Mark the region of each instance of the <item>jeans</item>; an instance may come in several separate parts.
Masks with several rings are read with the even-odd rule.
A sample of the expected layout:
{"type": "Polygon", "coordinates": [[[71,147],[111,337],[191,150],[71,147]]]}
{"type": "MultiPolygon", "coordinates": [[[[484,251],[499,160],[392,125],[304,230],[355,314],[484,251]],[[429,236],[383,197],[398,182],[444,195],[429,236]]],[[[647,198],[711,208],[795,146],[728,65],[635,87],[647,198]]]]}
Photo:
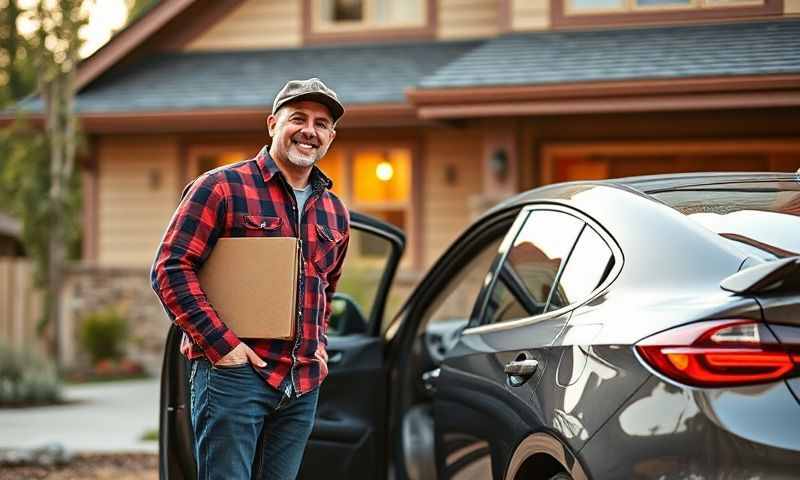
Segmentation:
{"type": "Polygon", "coordinates": [[[295,480],[301,464],[303,453],[313,426],[319,389],[300,396],[286,394],[273,388],[262,378],[251,364],[218,368],[205,359],[196,359],[191,363],[190,388],[191,419],[195,438],[195,453],[199,480],[234,479],[255,479],[256,472],[261,471],[257,479],[282,480],[295,480]]]}

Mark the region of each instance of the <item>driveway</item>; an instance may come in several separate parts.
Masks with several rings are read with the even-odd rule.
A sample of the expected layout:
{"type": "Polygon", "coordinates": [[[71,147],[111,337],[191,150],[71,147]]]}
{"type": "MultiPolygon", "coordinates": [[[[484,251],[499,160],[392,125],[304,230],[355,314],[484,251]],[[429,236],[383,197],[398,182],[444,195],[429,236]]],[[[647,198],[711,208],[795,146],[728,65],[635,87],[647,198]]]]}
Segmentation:
{"type": "Polygon", "coordinates": [[[159,379],[154,378],[143,380],[97,383],[65,387],[65,398],[72,402],[66,405],[17,409],[0,409],[0,448],[21,448],[40,447],[50,443],[59,443],[71,452],[157,452],[157,441],[140,441],[143,433],[158,428],[159,379]]]}

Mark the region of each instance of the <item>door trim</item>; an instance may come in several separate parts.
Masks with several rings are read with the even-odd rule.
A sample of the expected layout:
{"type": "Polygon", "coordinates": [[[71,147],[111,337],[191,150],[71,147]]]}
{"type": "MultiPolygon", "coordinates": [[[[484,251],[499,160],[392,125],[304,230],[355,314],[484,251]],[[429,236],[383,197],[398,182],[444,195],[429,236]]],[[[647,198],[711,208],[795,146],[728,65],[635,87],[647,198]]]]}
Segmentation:
{"type": "MultiPolygon", "coordinates": [[[[461,335],[481,334],[511,329],[538,322],[565,314],[591,301],[601,294],[618,277],[624,263],[624,255],[614,238],[595,220],[582,212],[560,204],[547,202],[539,202],[524,207],[518,215],[518,219],[522,217],[526,221],[530,213],[543,210],[558,211],[576,217],[594,230],[605,242],[611,250],[614,261],[614,265],[604,281],[586,297],[562,308],[527,318],[512,320],[486,325],[479,325],[466,328],[461,335]]],[[[524,225],[524,221],[515,221],[501,247],[501,252],[497,258],[497,263],[491,267],[492,282],[480,292],[473,317],[479,320],[483,317],[490,293],[495,285],[499,269],[505,260],[513,240],[519,232],[520,228],[524,225]]],[[[560,279],[561,269],[560,269],[555,281],[560,279]]],[[[570,260],[568,256],[562,267],[570,260]]]]}

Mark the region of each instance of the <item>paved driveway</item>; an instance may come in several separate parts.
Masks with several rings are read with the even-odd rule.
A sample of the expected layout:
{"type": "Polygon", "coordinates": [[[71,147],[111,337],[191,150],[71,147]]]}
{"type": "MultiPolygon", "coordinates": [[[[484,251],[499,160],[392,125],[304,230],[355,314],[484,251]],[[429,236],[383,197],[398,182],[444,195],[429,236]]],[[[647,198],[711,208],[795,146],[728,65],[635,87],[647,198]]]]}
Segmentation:
{"type": "Polygon", "coordinates": [[[78,402],[60,406],[19,409],[0,409],[0,448],[20,448],[39,447],[56,441],[72,452],[157,452],[157,442],[144,442],[139,439],[147,431],[156,429],[158,425],[159,379],[140,380],[90,384],[65,387],[65,398],[78,402]]]}

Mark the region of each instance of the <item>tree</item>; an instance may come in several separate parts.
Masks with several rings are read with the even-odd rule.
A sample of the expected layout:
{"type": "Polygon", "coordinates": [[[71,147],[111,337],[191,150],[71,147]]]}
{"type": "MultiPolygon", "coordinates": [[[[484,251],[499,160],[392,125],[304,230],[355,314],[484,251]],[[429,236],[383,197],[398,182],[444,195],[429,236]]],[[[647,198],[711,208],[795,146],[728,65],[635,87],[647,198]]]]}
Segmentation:
{"type": "Polygon", "coordinates": [[[47,303],[48,321],[55,329],[58,359],[61,353],[62,335],[59,323],[62,309],[61,298],[67,255],[67,225],[64,213],[69,208],[68,193],[75,176],[75,164],[78,142],[78,128],[75,110],[75,81],[79,57],[79,51],[82,41],[78,32],[87,20],[87,11],[83,6],[83,0],[59,0],[45,1],[39,0],[35,12],[38,27],[36,33],[37,68],[39,92],[44,102],[45,126],[49,150],[49,188],[47,197],[50,232],[47,251],[47,303]]]}
{"type": "MultiPolygon", "coordinates": [[[[23,8],[11,0],[9,17],[22,19],[34,27],[30,36],[26,38],[16,29],[8,35],[15,38],[6,41],[11,49],[16,43],[27,42],[37,80],[36,84],[43,107],[44,119],[44,134],[24,122],[18,122],[0,135],[0,153],[3,159],[2,178],[7,196],[12,199],[12,212],[23,220],[23,236],[28,252],[36,261],[38,282],[47,288],[47,321],[53,328],[58,359],[62,343],[59,322],[61,311],[60,301],[66,263],[70,249],[74,244],[80,200],[78,181],[75,166],[79,137],[77,119],[74,109],[75,99],[75,79],[81,43],[79,32],[87,20],[87,11],[83,0],[39,0],[23,8]]],[[[9,88],[7,94],[13,98],[20,95],[9,88]]]]}
{"type": "Polygon", "coordinates": [[[0,0],[0,108],[4,108],[19,99],[32,92],[35,85],[35,73],[32,59],[30,42],[25,38],[18,35],[16,25],[21,11],[14,0],[0,0]]]}

